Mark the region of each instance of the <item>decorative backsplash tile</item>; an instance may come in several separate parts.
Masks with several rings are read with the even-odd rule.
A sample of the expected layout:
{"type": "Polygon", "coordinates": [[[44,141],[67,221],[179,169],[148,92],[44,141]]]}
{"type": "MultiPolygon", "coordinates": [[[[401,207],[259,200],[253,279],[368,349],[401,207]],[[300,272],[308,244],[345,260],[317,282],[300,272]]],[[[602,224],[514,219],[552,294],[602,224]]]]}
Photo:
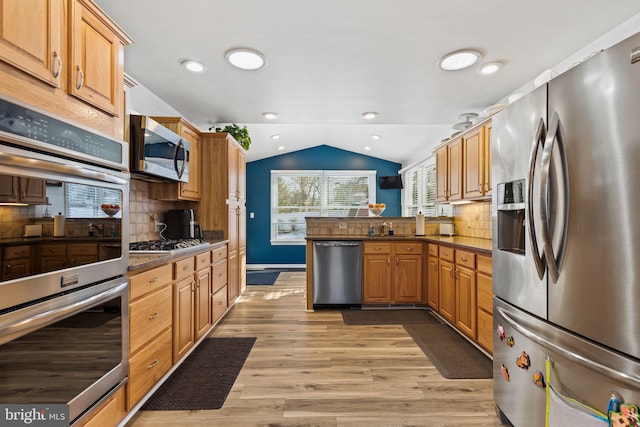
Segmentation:
{"type": "Polygon", "coordinates": [[[492,239],[491,212],[491,202],[481,202],[462,205],[458,205],[454,207],[454,222],[456,235],[489,239],[492,239]]]}

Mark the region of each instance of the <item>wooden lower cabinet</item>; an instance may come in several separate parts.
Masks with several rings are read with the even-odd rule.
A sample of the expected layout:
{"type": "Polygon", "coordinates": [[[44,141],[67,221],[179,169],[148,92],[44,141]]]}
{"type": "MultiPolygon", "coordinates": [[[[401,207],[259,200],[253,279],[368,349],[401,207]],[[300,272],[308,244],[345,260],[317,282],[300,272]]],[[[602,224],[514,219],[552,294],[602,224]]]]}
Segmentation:
{"type": "Polygon", "coordinates": [[[94,414],[84,421],[80,422],[76,427],[115,427],[123,420],[127,413],[126,406],[126,399],[125,388],[123,385],[103,403],[99,407],[95,409],[94,414]]]}
{"type": "Polygon", "coordinates": [[[134,275],[130,276],[129,301],[129,377],[127,385],[127,410],[133,408],[138,402],[168,371],[172,365],[172,285],[172,270],[171,265],[165,265],[134,275]]]}
{"type": "Polygon", "coordinates": [[[212,251],[211,282],[211,323],[214,324],[224,315],[228,307],[228,279],[227,245],[213,250],[212,251]]]}
{"type": "Polygon", "coordinates": [[[492,282],[492,267],[491,258],[486,256],[478,256],[477,275],[477,340],[480,345],[489,352],[493,352],[493,318],[492,313],[493,305],[492,282]]]}
{"type": "Polygon", "coordinates": [[[455,306],[456,302],[455,295],[455,266],[452,262],[441,259],[439,261],[438,279],[439,283],[439,306],[438,313],[450,323],[455,324],[455,306]]]}
{"type": "Polygon", "coordinates": [[[476,340],[476,274],[474,270],[464,267],[456,266],[455,279],[455,293],[456,305],[455,326],[472,339],[476,340]]]}
{"type": "Polygon", "coordinates": [[[194,304],[195,282],[192,277],[188,277],[178,281],[173,285],[174,291],[173,296],[174,306],[173,319],[174,317],[173,334],[173,363],[176,363],[181,357],[185,355],[195,342],[194,325],[194,319],[195,309],[194,304]]]}
{"type": "Polygon", "coordinates": [[[363,283],[363,304],[422,303],[422,243],[408,242],[364,242],[363,283]]]}
{"type": "Polygon", "coordinates": [[[428,259],[427,282],[427,303],[430,307],[436,311],[440,310],[439,309],[439,263],[438,258],[433,256],[429,256],[428,259]]]}

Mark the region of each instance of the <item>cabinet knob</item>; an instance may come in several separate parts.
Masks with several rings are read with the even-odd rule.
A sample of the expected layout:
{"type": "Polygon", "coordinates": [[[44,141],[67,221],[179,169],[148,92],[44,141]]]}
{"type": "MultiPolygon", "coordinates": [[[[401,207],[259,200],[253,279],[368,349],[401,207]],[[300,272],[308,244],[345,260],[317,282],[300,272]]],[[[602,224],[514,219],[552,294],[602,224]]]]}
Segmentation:
{"type": "Polygon", "coordinates": [[[159,364],[159,361],[160,360],[156,359],[149,365],[148,365],[147,369],[151,369],[155,367],[159,364]]]}
{"type": "Polygon", "coordinates": [[[467,262],[468,260],[469,259],[465,257],[461,257],[461,259],[463,262],[467,262]]]}
{"type": "Polygon", "coordinates": [[[159,277],[155,277],[149,280],[148,279],[148,283],[154,283],[159,281],[159,277]]]}
{"type": "Polygon", "coordinates": [[[152,320],[159,317],[159,312],[156,312],[154,313],[148,317],[148,320],[152,320]]]}

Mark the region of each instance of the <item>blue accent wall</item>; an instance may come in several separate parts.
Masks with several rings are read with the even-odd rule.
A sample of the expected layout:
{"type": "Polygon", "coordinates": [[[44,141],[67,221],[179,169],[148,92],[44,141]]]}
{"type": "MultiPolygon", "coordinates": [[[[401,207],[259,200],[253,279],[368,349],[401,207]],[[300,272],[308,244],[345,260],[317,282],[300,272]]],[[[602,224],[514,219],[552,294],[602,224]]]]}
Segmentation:
{"type": "MultiPolygon", "coordinates": [[[[325,145],[315,147],[247,163],[246,170],[247,187],[246,192],[247,224],[247,264],[305,264],[305,245],[270,245],[270,182],[272,170],[377,170],[377,177],[396,175],[403,165],[393,162],[340,149],[325,145]],[[253,211],[254,218],[249,217],[253,211]]],[[[377,183],[376,202],[387,204],[383,216],[401,216],[401,189],[381,189],[377,183]]]]}

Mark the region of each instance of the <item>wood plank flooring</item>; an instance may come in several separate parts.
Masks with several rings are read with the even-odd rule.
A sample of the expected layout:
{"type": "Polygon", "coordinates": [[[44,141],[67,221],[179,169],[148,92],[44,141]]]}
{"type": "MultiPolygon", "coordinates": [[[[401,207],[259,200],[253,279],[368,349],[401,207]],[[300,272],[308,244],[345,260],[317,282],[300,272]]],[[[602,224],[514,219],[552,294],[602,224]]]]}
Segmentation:
{"type": "Polygon", "coordinates": [[[215,337],[256,336],[257,340],[223,407],[219,410],[197,411],[140,411],[126,427],[225,426],[316,426],[320,427],[425,426],[433,427],[456,426],[501,426],[494,409],[491,380],[448,380],[442,377],[400,325],[368,326],[344,325],[339,310],[306,312],[304,298],[305,272],[282,272],[274,286],[248,286],[245,293],[223,320],[210,334],[215,337]]]}

